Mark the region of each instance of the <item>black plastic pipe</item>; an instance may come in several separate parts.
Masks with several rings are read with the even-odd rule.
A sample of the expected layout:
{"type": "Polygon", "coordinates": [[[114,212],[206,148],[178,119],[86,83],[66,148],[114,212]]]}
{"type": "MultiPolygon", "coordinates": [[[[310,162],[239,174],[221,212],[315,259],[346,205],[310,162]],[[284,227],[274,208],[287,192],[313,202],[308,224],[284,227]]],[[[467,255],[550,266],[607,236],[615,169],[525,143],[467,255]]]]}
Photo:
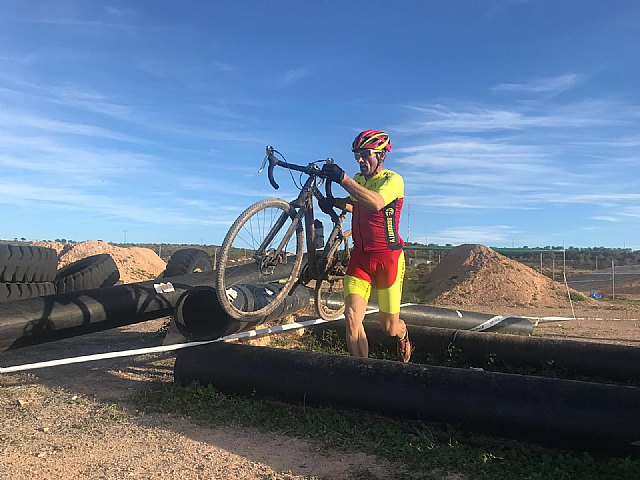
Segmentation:
{"type": "MultiPolygon", "coordinates": [[[[300,285],[287,295],[282,303],[270,314],[257,320],[249,322],[237,321],[228,316],[218,301],[216,290],[213,286],[202,285],[189,289],[178,299],[174,313],[174,320],[179,331],[189,341],[208,340],[250,329],[262,323],[284,317],[296,312],[309,305],[311,297],[310,289],[300,285]]],[[[233,301],[234,305],[241,310],[249,310],[254,311],[265,306],[269,296],[264,287],[260,287],[253,285],[234,285],[238,295],[233,301]]],[[[282,284],[270,283],[267,287],[276,294],[282,288],[282,284]]]]}
{"type": "Polygon", "coordinates": [[[465,429],[501,435],[506,437],[534,440],[544,444],[565,445],[574,449],[584,447],[636,453],[640,448],[631,444],[640,441],[640,389],[629,387],[413,364],[262,347],[223,343],[206,345],[178,351],[173,376],[177,384],[186,385],[194,382],[204,385],[211,384],[222,392],[255,395],[299,404],[361,409],[391,416],[457,425],[465,429]]]}
{"type": "MultiPolygon", "coordinates": [[[[479,331],[509,333],[527,335],[532,332],[532,326],[529,320],[521,317],[503,316],[483,313],[421,305],[409,305],[401,308],[400,315],[405,322],[411,325],[420,325],[430,327],[451,328],[465,330],[478,329],[479,331]]],[[[367,315],[368,319],[377,319],[378,314],[367,315]]]]}
{"type": "MultiPolygon", "coordinates": [[[[171,315],[180,296],[193,287],[203,285],[216,286],[216,271],[209,271],[171,277],[148,281],[69,293],[53,295],[18,301],[0,303],[0,351],[76,336],[171,315]],[[157,293],[153,284],[171,282],[174,292],[157,293]]],[[[291,264],[278,266],[277,275],[285,275],[293,268],[291,264]]]]}
{"type": "Polygon", "coordinates": [[[196,285],[207,284],[215,284],[215,272],[203,272],[174,277],[63,294],[59,294],[19,301],[0,303],[0,350],[6,350],[85,334],[98,331],[136,323],[172,314],[176,302],[182,293],[196,285]],[[171,282],[174,292],[157,293],[153,283],[171,282]]]}
{"type": "MultiPolygon", "coordinates": [[[[495,369],[507,367],[544,369],[549,368],[566,373],[620,381],[638,381],[640,377],[640,347],[631,346],[530,337],[409,325],[410,337],[416,353],[420,354],[451,355],[475,367],[488,367],[495,369]]],[[[364,324],[370,346],[379,344],[394,350],[396,340],[383,332],[378,323],[367,320],[364,324]]],[[[317,333],[326,330],[335,330],[341,338],[345,337],[345,320],[340,320],[311,327],[312,331],[317,333]]]]}
{"type": "MultiPolygon", "coordinates": [[[[430,327],[450,328],[515,334],[528,335],[532,332],[532,324],[528,319],[520,317],[499,315],[429,306],[421,304],[414,304],[401,307],[400,316],[407,323],[411,325],[420,325],[430,327]]],[[[380,314],[369,314],[366,318],[378,319],[380,314]]],[[[335,307],[339,306],[340,302],[334,300],[330,303],[335,307]]],[[[378,307],[374,302],[369,302],[369,307],[378,307]]]]}

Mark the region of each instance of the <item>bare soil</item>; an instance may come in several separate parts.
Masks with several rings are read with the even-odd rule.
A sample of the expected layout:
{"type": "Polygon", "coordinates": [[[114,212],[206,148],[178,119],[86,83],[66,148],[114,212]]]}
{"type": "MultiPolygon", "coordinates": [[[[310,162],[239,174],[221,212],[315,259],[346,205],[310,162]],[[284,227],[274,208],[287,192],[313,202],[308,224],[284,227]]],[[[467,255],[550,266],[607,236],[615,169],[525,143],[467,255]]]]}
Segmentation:
{"type": "MultiPolygon", "coordinates": [[[[130,396],[153,381],[173,381],[173,354],[152,354],[35,370],[31,373],[0,375],[0,404],[3,414],[0,424],[0,479],[94,478],[115,479],[125,478],[244,479],[299,479],[306,478],[347,479],[364,472],[368,478],[391,478],[392,472],[405,468],[365,454],[333,451],[322,448],[312,442],[277,433],[267,433],[248,428],[232,427],[205,428],[197,425],[188,418],[158,414],[145,415],[136,411],[129,401],[130,396]]],[[[158,333],[168,319],[159,319],[135,325],[1,353],[2,366],[162,344],[163,335],[158,333]]]]}
{"type": "MultiPolygon", "coordinates": [[[[0,479],[85,479],[157,478],[196,479],[226,478],[249,479],[358,479],[411,478],[411,465],[392,464],[387,460],[359,453],[348,453],[321,448],[312,441],[240,427],[202,427],[184,417],[137,412],[129,399],[132,394],[143,389],[153,381],[172,381],[174,355],[165,353],[106,360],[35,370],[30,373],[0,375],[0,479]]],[[[574,340],[640,345],[640,307],[636,305],[617,305],[591,300],[569,302],[565,290],[534,271],[480,246],[471,246],[449,255],[433,273],[432,304],[488,313],[531,317],[535,335],[574,340]],[[553,321],[537,318],[550,316],[571,318],[553,321]]],[[[0,353],[0,365],[6,366],[74,356],[144,347],[163,344],[164,334],[159,332],[169,319],[159,319],[116,329],[0,353]]],[[[133,250],[116,259],[121,252],[109,249],[119,267],[141,253],[133,250]]],[[[453,471],[441,473],[439,477],[459,480],[467,478],[453,471]]],[[[102,253],[95,242],[87,254],[102,253]]],[[[148,274],[164,267],[158,263],[148,274]]]]}
{"type": "MultiPolygon", "coordinates": [[[[451,250],[431,273],[428,280],[433,287],[427,296],[427,301],[438,305],[459,308],[469,307],[498,309],[515,308],[565,308],[568,304],[568,291],[575,297],[584,297],[576,291],[556,282],[525,265],[504,256],[482,245],[462,245],[451,250]]],[[[594,299],[584,298],[583,303],[590,306],[598,305],[594,299]]]]}

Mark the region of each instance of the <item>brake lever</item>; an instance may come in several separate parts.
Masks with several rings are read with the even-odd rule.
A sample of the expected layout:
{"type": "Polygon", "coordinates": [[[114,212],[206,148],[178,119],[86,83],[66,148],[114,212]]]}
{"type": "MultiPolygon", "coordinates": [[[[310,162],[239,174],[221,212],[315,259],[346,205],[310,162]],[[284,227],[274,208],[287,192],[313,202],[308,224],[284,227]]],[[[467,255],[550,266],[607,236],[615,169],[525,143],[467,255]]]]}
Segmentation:
{"type": "Polygon", "coordinates": [[[269,160],[270,156],[273,152],[273,147],[271,146],[266,146],[266,154],[262,164],[259,170],[258,169],[258,173],[261,173],[264,169],[268,160],[269,160]]]}
{"type": "Polygon", "coordinates": [[[267,162],[269,162],[268,173],[268,177],[270,183],[275,190],[279,189],[279,185],[277,183],[274,178],[273,172],[276,165],[276,162],[273,156],[274,148],[271,146],[266,146],[266,154],[262,164],[258,172],[259,174],[263,171],[265,167],[267,162]]]}

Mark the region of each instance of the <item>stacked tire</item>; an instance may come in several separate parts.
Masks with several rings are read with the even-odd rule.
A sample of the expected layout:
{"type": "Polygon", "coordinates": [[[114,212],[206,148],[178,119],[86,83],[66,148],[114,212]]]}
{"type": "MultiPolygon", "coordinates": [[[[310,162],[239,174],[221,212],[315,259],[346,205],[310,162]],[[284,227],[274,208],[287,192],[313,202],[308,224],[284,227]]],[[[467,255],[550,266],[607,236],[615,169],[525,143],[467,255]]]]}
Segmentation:
{"type": "Polygon", "coordinates": [[[210,257],[207,252],[201,249],[188,248],[178,250],[170,257],[165,270],[162,275],[163,278],[196,273],[212,271],[213,270],[210,257]]]}
{"type": "Polygon", "coordinates": [[[118,267],[110,254],[98,254],[83,258],[60,269],[55,276],[54,284],[56,293],[61,294],[112,286],[116,284],[120,277],[118,267]]]}
{"type": "Polygon", "coordinates": [[[58,261],[57,252],[52,248],[6,244],[0,244],[0,302],[5,302],[49,295],[56,293],[54,282],[56,275],[58,261]]]}

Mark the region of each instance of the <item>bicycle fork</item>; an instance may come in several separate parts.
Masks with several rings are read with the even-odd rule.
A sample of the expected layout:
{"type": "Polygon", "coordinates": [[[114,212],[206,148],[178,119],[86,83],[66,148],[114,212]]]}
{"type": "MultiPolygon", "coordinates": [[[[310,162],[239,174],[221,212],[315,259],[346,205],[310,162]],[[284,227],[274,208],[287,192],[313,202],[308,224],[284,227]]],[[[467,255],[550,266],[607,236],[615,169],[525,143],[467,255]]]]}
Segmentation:
{"type": "Polygon", "coordinates": [[[254,255],[255,260],[260,264],[261,272],[266,275],[272,274],[277,264],[283,264],[287,263],[286,252],[286,246],[296,230],[301,227],[300,221],[304,212],[298,210],[295,214],[291,223],[284,235],[277,248],[272,251],[267,251],[268,247],[285,224],[288,218],[292,217],[291,212],[287,213],[283,212],[275,223],[254,255]]]}

